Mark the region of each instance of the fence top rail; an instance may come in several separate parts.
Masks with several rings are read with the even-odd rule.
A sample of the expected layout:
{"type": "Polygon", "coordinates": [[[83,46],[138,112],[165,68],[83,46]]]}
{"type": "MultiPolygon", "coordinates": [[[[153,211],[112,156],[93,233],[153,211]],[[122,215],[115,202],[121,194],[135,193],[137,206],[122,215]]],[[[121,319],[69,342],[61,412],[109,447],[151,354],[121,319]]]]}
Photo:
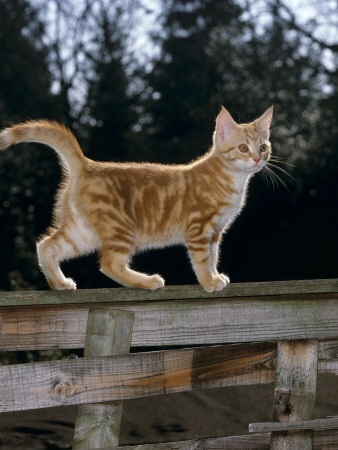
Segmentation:
{"type": "Polygon", "coordinates": [[[338,279],[322,279],[320,280],[299,280],[266,282],[232,283],[222,291],[218,292],[208,293],[204,289],[197,285],[166,286],[162,289],[152,291],[137,289],[122,288],[102,289],[83,289],[72,291],[16,291],[10,292],[0,291],[0,307],[9,306],[48,305],[123,302],[195,299],[219,299],[228,298],[270,296],[302,294],[338,293],[338,279]]]}

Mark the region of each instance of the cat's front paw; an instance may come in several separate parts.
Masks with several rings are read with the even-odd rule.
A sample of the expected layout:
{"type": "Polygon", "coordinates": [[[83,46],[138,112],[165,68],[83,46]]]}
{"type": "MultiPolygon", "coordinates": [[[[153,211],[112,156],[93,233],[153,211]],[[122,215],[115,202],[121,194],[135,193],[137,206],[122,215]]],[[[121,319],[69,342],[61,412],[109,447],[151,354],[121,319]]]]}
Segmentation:
{"type": "Polygon", "coordinates": [[[230,282],[230,279],[224,274],[216,274],[218,275],[213,275],[211,279],[207,281],[201,282],[202,287],[208,292],[220,291],[224,289],[230,282]]]}
{"type": "Polygon", "coordinates": [[[226,288],[226,285],[230,283],[230,278],[226,275],[222,273],[218,274],[218,276],[220,276],[224,282],[225,284],[224,288],[225,286],[226,288]]]}

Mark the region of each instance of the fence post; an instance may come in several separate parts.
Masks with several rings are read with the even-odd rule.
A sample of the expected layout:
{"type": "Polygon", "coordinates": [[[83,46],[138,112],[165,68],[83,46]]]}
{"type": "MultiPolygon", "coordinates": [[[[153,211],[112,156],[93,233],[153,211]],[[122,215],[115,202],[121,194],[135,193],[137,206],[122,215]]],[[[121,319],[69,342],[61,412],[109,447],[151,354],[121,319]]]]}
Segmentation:
{"type": "MultiPolygon", "coordinates": [[[[273,411],[273,420],[276,422],[286,422],[310,420],[315,400],[318,357],[318,340],[312,339],[307,340],[302,340],[282,341],[278,342],[277,352],[276,375],[273,411]]],[[[304,431],[293,431],[271,432],[271,450],[312,450],[313,429],[304,431]]]]}
{"type": "MultiPolygon", "coordinates": [[[[89,311],[84,351],[84,357],[99,356],[106,356],[129,353],[133,326],[134,313],[128,311],[119,311],[115,309],[103,308],[91,308],[89,311]]],[[[73,450],[78,449],[87,449],[112,448],[118,446],[119,435],[122,411],[122,401],[117,401],[98,404],[79,405],[75,426],[75,430],[73,444],[73,450]]]]}

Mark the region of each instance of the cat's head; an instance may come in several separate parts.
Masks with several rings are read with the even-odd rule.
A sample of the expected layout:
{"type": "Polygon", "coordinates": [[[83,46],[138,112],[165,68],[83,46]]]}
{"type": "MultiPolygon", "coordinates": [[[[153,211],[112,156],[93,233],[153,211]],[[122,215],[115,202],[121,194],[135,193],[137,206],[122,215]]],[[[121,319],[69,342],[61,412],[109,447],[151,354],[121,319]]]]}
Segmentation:
{"type": "Polygon", "coordinates": [[[273,110],[272,106],[260,117],[254,121],[248,124],[237,124],[232,118],[229,112],[223,106],[221,111],[217,117],[214,135],[214,151],[223,158],[228,165],[236,170],[252,173],[259,171],[264,167],[270,156],[271,152],[271,145],[269,141],[269,131],[273,110]]]}

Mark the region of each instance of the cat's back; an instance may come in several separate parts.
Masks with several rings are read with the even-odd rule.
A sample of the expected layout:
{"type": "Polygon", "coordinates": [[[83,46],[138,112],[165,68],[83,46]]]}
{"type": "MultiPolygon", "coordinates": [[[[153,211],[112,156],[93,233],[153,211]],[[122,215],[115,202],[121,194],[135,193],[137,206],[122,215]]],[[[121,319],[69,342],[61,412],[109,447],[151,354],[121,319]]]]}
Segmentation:
{"type": "Polygon", "coordinates": [[[117,198],[122,203],[129,205],[136,202],[141,203],[146,207],[154,203],[155,200],[159,201],[165,197],[178,195],[178,191],[184,189],[185,179],[185,166],[173,165],[167,165],[148,163],[132,163],[96,162],[87,160],[83,170],[77,181],[76,195],[80,204],[92,205],[92,207],[113,205],[117,203],[117,198]]]}
{"type": "Polygon", "coordinates": [[[81,175],[80,182],[89,183],[107,183],[109,184],[113,182],[118,184],[122,183],[126,184],[129,188],[137,187],[139,189],[144,186],[155,185],[158,187],[165,187],[182,178],[187,166],[183,165],[169,165],[154,163],[144,163],[128,162],[124,163],[118,162],[99,162],[87,160],[81,175]]]}

